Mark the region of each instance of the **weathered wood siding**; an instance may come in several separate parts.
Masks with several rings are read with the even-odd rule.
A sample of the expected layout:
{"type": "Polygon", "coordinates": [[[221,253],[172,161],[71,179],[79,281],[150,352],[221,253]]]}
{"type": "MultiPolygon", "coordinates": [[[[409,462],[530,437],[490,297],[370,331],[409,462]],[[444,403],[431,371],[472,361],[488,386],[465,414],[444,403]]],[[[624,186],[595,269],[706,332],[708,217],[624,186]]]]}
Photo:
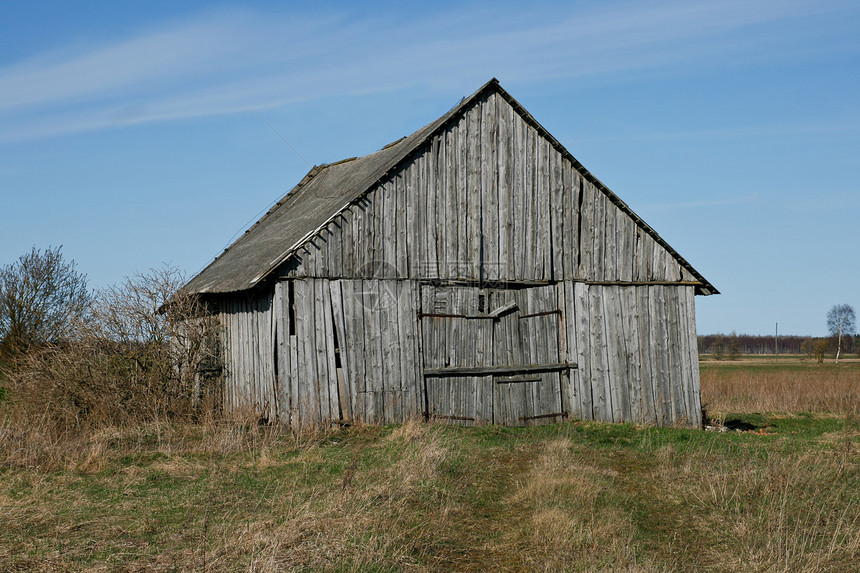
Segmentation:
{"type": "Polygon", "coordinates": [[[503,98],[493,93],[468,108],[463,116],[408,157],[404,165],[339,215],[312,238],[282,270],[282,277],[458,279],[481,281],[506,280],[580,280],[598,282],[696,281],[695,277],[643,227],[630,217],[623,207],[581,175],[570,162],[516,112],[503,98]]]}
{"type": "Polygon", "coordinates": [[[421,384],[416,313],[418,295],[413,283],[406,281],[304,279],[277,283],[270,296],[227,299],[222,306],[225,327],[224,382],[225,407],[229,410],[250,409],[298,428],[344,420],[377,424],[399,422],[423,414],[423,388],[421,384]]]}
{"type": "Polygon", "coordinates": [[[394,423],[425,415],[461,423],[535,423],[520,417],[534,417],[538,422],[558,419],[547,415],[562,411],[576,418],[605,421],[698,426],[701,420],[693,286],[637,286],[597,285],[568,281],[551,286],[519,290],[425,287],[420,299],[416,282],[399,280],[355,280],[301,279],[278,282],[271,296],[229,301],[225,307],[225,406],[231,410],[247,408],[296,427],[325,424],[340,420],[375,424],[394,423]],[[502,384],[492,375],[425,377],[423,368],[501,366],[564,362],[578,366],[564,373],[543,373],[531,384],[502,384]],[[436,317],[419,318],[419,313],[465,314],[488,310],[476,307],[476,292],[487,293],[488,304],[501,305],[509,299],[520,304],[509,320],[482,320],[436,317]],[[548,311],[546,289],[553,289],[560,313],[521,319],[526,315],[548,311]],[[561,380],[560,409],[553,395],[545,393],[561,380]]]}
{"type": "Polygon", "coordinates": [[[224,349],[222,354],[224,383],[223,394],[224,406],[227,411],[251,410],[270,418],[276,414],[276,398],[273,392],[274,368],[272,349],[272,296],[263,294],[254,297],[238,296],[225,300],[220,305],[222,316],[224,349]]]}
{"type": "Polygon", "coordinates": [[[618,422],[642,422],[661,425],[684,425],[698,427],[701,423],[700,388],[694,312],[693,286],[614,286],[565,283],[563,304],[567,316],[573,318],[566,321],[567,359],[578,364],[578,368],[570,372],[570,413],[576,418],[618,422]]]}

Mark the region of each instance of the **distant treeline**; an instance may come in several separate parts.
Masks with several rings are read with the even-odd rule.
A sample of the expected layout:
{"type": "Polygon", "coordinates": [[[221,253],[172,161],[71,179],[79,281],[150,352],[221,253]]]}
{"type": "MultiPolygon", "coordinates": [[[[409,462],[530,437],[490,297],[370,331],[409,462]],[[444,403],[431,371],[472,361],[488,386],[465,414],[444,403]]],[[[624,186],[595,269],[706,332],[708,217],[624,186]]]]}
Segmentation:
{"type": "MultiPolygon", "coordinates": [[[[698,336],[698,349],[700,354],[773,354],[777,352],[777,344],[774,336],[762,336],[739,334],[715,334],[698,336]]],[[[809,354],[814,342],[820,340],[829,340],[829,337],[823,339],[819,338],[789,335],[784,336],[780,335],[778,339],[778,354],[809,354]]],[[[854,353],[860,342],[852,337],[848,337],[843,340],[843,352],[854,353]]]]}

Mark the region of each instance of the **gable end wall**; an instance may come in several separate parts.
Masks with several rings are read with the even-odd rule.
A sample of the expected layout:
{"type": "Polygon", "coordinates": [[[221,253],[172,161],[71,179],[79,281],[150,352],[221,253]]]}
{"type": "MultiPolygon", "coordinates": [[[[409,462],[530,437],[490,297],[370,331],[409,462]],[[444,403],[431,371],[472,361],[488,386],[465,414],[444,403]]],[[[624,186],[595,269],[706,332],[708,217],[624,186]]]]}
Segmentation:
{"type": "Polygon", "coordinates": [[[497,92],[491,92],[468,108],[462,117],[406,158],[397,170],[342,212],[306,243],[280,271],[280,277],[357,278],[403,278],[487,281],[503,280],[625,282],[696,282],[696,278],[669,252],[593,184],[579,174],[572,164],[529,124],[497,92]]]}

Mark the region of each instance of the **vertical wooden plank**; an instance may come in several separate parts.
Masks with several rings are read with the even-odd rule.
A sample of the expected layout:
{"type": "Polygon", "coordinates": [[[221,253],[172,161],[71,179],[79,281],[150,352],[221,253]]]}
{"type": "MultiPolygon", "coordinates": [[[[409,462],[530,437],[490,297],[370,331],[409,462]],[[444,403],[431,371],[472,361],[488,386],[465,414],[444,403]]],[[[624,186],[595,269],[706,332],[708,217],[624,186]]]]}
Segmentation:
{"type": "Polygon", "coordinates": [[[416,416],[414,395],[416,390],[415,369],[414,364],[416,357],[414,346],[416,315],[411,289],[413,283],[409,281],[396,281],[393,287],[397,289],[396,296],[396,302],[397,330],[395,334],[396,345],[400,355],[395,365],[400,395],[400,413],[397,422],[401,423],[416,416]]]}
{"type": "Polygon", "coordinates": [[[683,370],[680,381],[684,386],[684,393],[687,404],[687,409],[691,426],[700,427],[701,410],[699,392],[697,385],[697,379],[695,375],[698,370],[698,356],[691,351],[696,345],[696,338],[694,332],[695,319],[690,308],[691,297],[689,293],[694,289],[689,287],[677,287],[679,304],[679,333],[680,337],[679,352],[682,358],[683,370]]]}
{"type": "Polygon", "coordinates": [[[574,282],[565,280],[558,285],[560,299],[559,303],[562,310],[564,341],[562,348],[565,353],[565,360],[570,363],[576,363],[578,367],[569,371],[567,384],[569,388],[568,393],[569,401],[566,409],[571,417],[582,419],[586,419],[586,412],[590,418],[590,397],[584,394],[582,368],[579,364],[581,354],[580,349],[582,342],[578,337],[577,318],[576,291],[574,282]]]}
{"type": "Polygon", "coordinates": [[[514,279],[521,278],[520,260],[522,240],[522,222],[521,218],[522,202],[522,189],[520,171],[522,162],[521,151],[521,143],[522,123],[521,119],[512,106],[508,106],[507,114],[508,118],[508,136],[510,140],[507,156],[506,184],[509,200],[507,216],[509,223],[506,227],[508,236],[508,247],[506,255],[506,272],[504,276],[508,279],[514,279]]]}
{"type": "Polygon", "coordinates": [[[624,333],[624,320],[620,297],[620,286],[603,286],[607,341],[607,353],[609,361],[609,372],[612,409],[613,420],[617,422],[631,422],[629,377],[624,333]]]}
{"type": "Polygon", "coordinates": [[[373,264],[373,278],[383,278],[389,274],[387,269],[389,268],[388,262],[386,258],[389,254],[389,248],[388,247],[391,236],[387,232],[391,223],[386,211],[386,194],[384,185],[377,185],[368,195],[372,202],[374,208],[373,245],[373,251],[374,255],[373,264]]]}
{"type": "Polygon", "coordinates": [[[497,280],[499,276],[498,272],[499,250],[499,217],[496,176],[496,139],[497,135],[496,114],[496,93],[490,93],[486,101],[482,103],[480,180],[481,198],[481,245],[479,253],[481,268],[480,277],[484,280],[497,280]]]}
{"type": "Polygon", "coordinates": [[[457,191],[459,208],[458,227],[458,265],[457,278],[465,278],[470,275],[468,268],[470,252],[469,245],[469,230],[468,225],[470,204],[468,199],[469,195],[468,170],[469,155],[468,151],[469,143],[469,118],[472,112],[468,110],[458,122],[457,171],[457,191]]]}
{"type": "Polygon", "coordinates": [[[434,185],[433,194],[435,199],[436,219],[436,243],[437,265],[440,279],[446,277],[448,264],[447,227],[450,212],[448,204],[447,171],[447,141],[446,132],[442,132],[433,137],[433,152],[434,185]]]}
{"type": "Polygon", "coordinates": [[[616,280],[629,282],[632,277],[632,255],[630,242],[628,232],[630,228],[631,221],[627,215],[617,206],[613,206],[613,210],[615,218],[615,225],[614,223],[616,242],[615,252],[616,264],[615,274],[616,280]]]}
{"type": "Polygon", "coordinates": [[[445,172],[445,202],[446,208],[444,220],[445,230],[445,268],[440,270],[440,277],[449,279],[453,279],[457,277],[456,267],[458,263],[457,245],[458,241],[458,222],[462,215],[458,201],[457,186],[457,180],[458,126],[454,125],[448,128],[445,133],[445,155],[444,160],[445,172]]]}
{"type": "Polygon", "coordinates": [[[309,332],[309,324],[310,316],[307,307],[307,279],[298,279],[293,281],[295,311],[296,339],[297,391],[294,395],[297,427],[301,429],[314,424],[314,418],[311,414],[311,405],[308,395],[313,383],[313,371],[310,367],[312,354],[309,349],[312,338],[309,332]]]}
{"type": "Polygon", "coordinates": [[[678,409],[684,413],[678,423],[689,425],[694,418],[694,414],[691,410],[692,401],[690,393],[691,366],[689,353],[687,349],[687,323],[685,309],[686,301],[684,291],[686,287],[679,286],[675,287],[666,287],[671,296],[670,301],[673,308],[672,313],[673,318],[676,322],[673,335],[676,355],[675,362],[676,373],[674,377],[674,384],[678,389],[678,393],[682,401],[682,406],[678,409]]]}
{"type": "Polygon", "coordinates": [[[363,242],[365,246],[365,260],[362,269],[362,277],[369,279],[377,277],[378,247],[378,242],[381,239],[376,229],[378,224],[376,209],[378,206],[373,193],[368,193],[362,200],[364,207],[364,223],[363,242]]]}
{"type": "Polygon", "coordinates": [[[358,422],[368,422],[366,407],[366,394],[367,388],[365,334],[361,280],[349,280],[342,283],[341,288],[343,297],[345,320],[347,353],[349,357],[349,385],[352,396],[352,410],[354,419],[358,422]]]}
{"type": "Polygon", "coordinates": [[[426,169],[422,155],[417,155],[410,168],[412,181],[415,192],[417,209],[416,220],[417,225],[415,231],[416,250],[422,278],[432,278],[436,275],[431,268],[428,251],[427,228],[430,224],[428,213],[426,187],[426,179],[423,173],[426,169]]]}
{"type": "Polygon", "coordinates": [[[381,287],[381,282],[377,280],[366,281],[365,286],[372,295],[372,306],[366,309],[366,326],[370,323],[370,342],[371,350],[370,354],[372,366],[370,373],[372,384],[373,424],[384,424],[386,403],[384,376],[384,352],[382,334],[385,323],[380,306],[380,302],[384,294],[381,287]]]}
{"type": "Polygon", "coordinates": [[[353,234],[353,206],[344,210],[340,216],[340,247],[342,251],[341,259],[342,263],[340,278],[355,276],[355,266],[353,250],[355,246],[355,238],[353,234]]]}
{"type": "MultiPolygon", "coordinates": [[[[567,341],[570,335],[567,330],[568,326],[569,309],[566,300],[566,283],[562,282],[553,286],[555,297],[555,305],[560,311],[558,319],[559,324],[556,344],[558,349],[559,362],[566,363],[576,362],[571,356],[567,341]]],[[[573,415],[579,416],[573,412],[578,411],[578,405],[575,409],[573,402],[574,393],[571,384],[573,380],[573,372],[569,371],[561,374],[561,411],[567,412],[569,417],[573,415]]]]}
{"type": "Polygon", "coordinates": [[[481,171],[482,167],[481,148],[481,102],[477,102],[468,112],[468,162],[467,166],[468,178],[468,205],[467,218],[469,278],[473,280],[480,280],[481,244],[481,220],[483,213],[483,207],[481,201],[481,171]]]}
{"type": "Polygon", "coordinates": [[[342,216],[338,215],[325,227],[327,269],[323,276],[328,277],[339,277],[343,275],[343,268],[342,259],[343,253],[341,236],[342,234],[342,216]]]}
{"type": "Polygon", "coordinates": [[[652,326],[654,334],[653,346],[656,363],[657,405],[658,409],[659,425],[672,425],[674,408],[672,400],[671,378],[669,368],[668,330],[667,326],[668,320],[665,297],[662,286],[652,286],[650,303],[652,310],[652,326]]]}
{"type": "Polygon", "coordinates": [[[234,392],[235,397],[234,408],[245,408],[249,407],[251,398],[249,389],[244,388],[247,382],[247,375],[244,361],[246,355],[245,344],[246,338],[244,335],[244,319],[247,312],[245,301],[244,300],[240,306],[237,302],[237,311],[234,317],[234,339],[236,343],[235,349],[235,378],[236,382],[234,392]]]}
{"type": "Polygon", "coordinates": [[[254,373],[252,364],[253,356],[250,344],[251,339],[250,334],[249,323],[251,319],[252,309],[247,300],[244,300],[242,312],[238,315],[239,323],[239,327],[238,331],[241,348],[239,359],[240,370],[239,375],[239,402],[243,408],[254,409],[257,407],[256,400],[256,395],[253,376],[254,373]]]}
{"type": "Polygon", "coordinates": [[[569,200],[567,196],[568,190],[565,184],[563,167],[561,154],[554,149],[549,148],[549,183],[550,187],[548,195],[549,199],[550,235],[550,279],[557,281],[564,280],[565,276],[565,217],[569,216],[568,205],[569,200]]]}
{"type": "Polygon", "coordinates": [[[606,256],[608,248],[607,239],[607,199],[605,194],[601,191],[596,189],[595,192],[596,197],[595,210],[594,258],[592,262],[594,280],[603,281],[607,280],[607,269],[606,256]]]}
{"type": "Polygon", "coordinates": [[[638,343],[641,390],[641,395],[643,414],[643,420],[648,424],[657,424],[657,414],[655,409],[656,395],[655,377],[652,367],[653,349],[651,323],[651,310],[649,304],[649,287],[645,286],[635,287],[638,316],[638,343]]]}
{"type": "Polygon", "coordinates": [[[316,398],[318,405],[318,421],[320,425],[326,426],[332,422],[330,417],[331,407],[330,385],[329,380],[331,376],[336,382],[336,373],[329,373],[329,361],[327,341],[331,322],[326,316],[326,305],[323,296],[322,279],[310,279],[309,287],[312,298],[313,317],[312,322],[313,351],[312,360],[315,360],[316,381],[315,386],[316,398]]]}
{"type": "Polygon", "coordinates": [[[269,411],[269,393],[267,392],[269,380],[266,376],[266,358],[263,354],[269,348],[268,329],[264,319],[264,311],[262,307],[262,297],[256,297],[254,301],[254,311],[252,316],[250,341],[254,352],[254,364],[256,388],[260,410],[258,414],[267,419],[269,411]]]}
{"type": "Polygon", "coordinates": [[[669,346],[669,363],[673,400],[673,425],[686,425],[691,417],[688,408],[688,404],[685,371],[680,339],[679,304],[678,295],[682,293],[680,287],[663,286],[667,305],[667,326],[669,346]]]}
{"type": "Polygon", "coordinates": [[[360,277],[366,276],[371,266],[370,258],[372,253],[372,233],[369,226],[370,222],[368,212],[370,204],[366,196],[363,196],[354,203],[352,208],[353,214],[353,230],[355,239],[353,247],[354,256],[355,272],[353,276],[360,277]]]}
{"type": "Polygon", "coordinates": [[[579,175],[577,179],[579,183],[581,194],[581,204],[579,208],[579,219],[577,223],[577,232],[579,236],[577,243],[578,267],[577,278],[583,280],[596,280],[593,271],[593,246],[594,210],[595,197],[593,188],[579,175]]]}
{"type": "Polygon", "coordinates": [[[274,288],[270,288],[266,301],[266,310],[263,316],[265,320],[261,326],[265,329],[268,340],[265,350],[266,384],[266,390],[270,404],[269,406],[267,418],[272,421],[276,421],[278,413],[277,405],[278,403],[278,383],[275,366],[277,358],[276,319],[274,312],[274,288]]]}
{"type": "Polygon", "coordinates": [[[608,348],[605,313],[603,306],[604,288],[599,286],[592,286],[589,290],[589,294],[591,338],[591,353],[590,357],[591,365],[593,408],[595,419],[609,422],[614,421],[608,367],[608,348]]]}
{"type": "Polygon", "coordinates": [[[629,401],[630,407],[631,421],[639,423],[647,422],[643,402],[642,370],[640,365],[639,310],[636,292],[637,287],[621,287],[620,291],[624,316],[624,332],[627,360],[627,369],[629,380],[630,397],[629,401]]]}
{"type": "Polygon", "coordinates": [[[350,346],[348,342],[345,312],[342,289],[342,281],[336,280],[329,283],[332,316],[333,320],[339,356],[343,379],[338,378],[338,408],[343,418],[349,421],[353,420],[352,406],[351,365],[350,346]]]}
{"type": "Polygon", "coordinates": [[[284,369],[285,364],[284,353],[285,345],[284,341],[282,295],[282,282],[278,281],[274,285],[272,291],[271,316],[271,338],[273,346],[272,359],[273,359],[272,376],[274,384],[273,391],[273,419],[280,423],[282,416],[282,411],[280,404],[283,393],[284,369]]]}
{"type": "Polygon", "coordinates": [[[326,380],[328,387],[327,393],[328,397],[328,406],[327,421],[331,423],[341,419],[338,377],[336,362],[336,352],[335,337],[336,325],[333,312],[333,303],[331,293],[331,281],[325,279],[317,280],[317,286],[323,306],[321,316],[321,328],[325,334],[324,341],[324,357],[326,361],[326,380]]]}
{"type": "Polygon", "coordinates": [[[675,310],[674,306],[674,289],[669,287],[657,286],[661,293],[661,301],[665,318],[665,355],[667,370],[667,378],[665,382],[665,391],[671,398],[671,405],[670,424],[675,425],[686,416],[684,403],[677,378],[680,368],[677,362],[677,323],[673,315],[675,310]]]}
{"type": "Polygon", "coordinates": [[[299,369],[300,369],[298,356],[300,343],[296,334],[291,334],[289,338],[290,368],[290,403],[289,407],[290,417],[290,425],[294,428],[301,428],[301,423],[298,406],[300,397],[300,392],[299,388],[300,380],[299,369]]]}
{"type": "Polygon", "coordinates": [[[554,204],[555,197],[552,191],[551,181],[552,175],[551,156],[555,153],[546,139],[538,135],[539,151],[539,176],[537,180],[536,198],[539,211],[539,227],[540,235],[537,248],[540,261],[540,269],[539,278],[543,280],[552,280],[552,219],[551,210],[554,204]]]}
{"type": "Polygon", "coordinates": [[[564,282],[568,292],[572,295],[568,302],[569,307],[574,308],[569,331],[576,344],[576,358],[577,368],[575,372],[575,384],[574,391],[578,398],[578,418],[586,420],[593,419],[590,364],[590,309],[587,284],[571,282],[564,282]]]}
{"type": "Polygon", "coordinates": [[[652,239],[651,243],[652,247],[652,259],[651,266],[652,280],[659,281],[666,280],[664,272],[665,270],[662,259],[663,249],[657,242],[658,241],[652,239]]]}
{"type": "Polygon", "coordinates": [[[393,183],[389,177],[379,183],[373,193],[376,197],[375,202],[377,206],[376,212],[379,220],[380,244],[377,278],[391,278],[395,277],[396,253],[396,242],[397,238],[395,217],[396,213],[393,207],[394,197],[392,188],[393,183]]]}
{"type": "Polygon", "coordinates": [[[430,246],[428,238],[429,228],[432,223],[429,213],[426,172],[427,168],[424,154],[418,154],[415,158],[413,166],[414,183],[417,195],[417,203],[419,211],[417,217],[418,226],[417,230],[418,251],[420,263],[422,270],[422,276],[428,278],[435,278],[437,274],[432,266],[432,259],[430,255],[430,246]]]}
{"type": "Polygon", "coordinates": [[[646,276],[645,269],[644,259],[642,255],[642,238],[644,231],[637,225],[634,230],[633,253],[633,271],[632,280],[636,282],[646,281],[645,276],[646,276]]]}
{"type": "Polygon", "coordinates": [[[690,410],[693,416],[692,422],[695,427],[700,428],[702,425],[702,409],[700,387],[700,376],[698,356],[696,324],[695,309],[695,293],[693,287],[686,287],[685,291],[686,305],[685,303],[687,331],[687,347],[690,358],[690,400],[691,398],[690,410]]]}
{"type": "Polygon", "coordinates": [[[314,332],[314,307],[313,300],[312,279],[301,279],[294,282],[295,293],[297,334],[300,344],[298,361],[299,359],[300,371],[298,404],[300,427],[304,428],[319,424],[320,420],[319,397],[319,379],[317,367],[314,332]]]}
{"type": "MultiPolygon", "coordinates": [[[[478,383],[481,387],[479,410],[477,416],[478,420],[483,424],[493,424],[494,398],[494,392],[493,387],[494,383],[492,375],[479,378],[478,383]]],[[[482,329],[483,343],[482,365],[489,365],[494,364],[494,352],[493,321],[487,321],[481,325],[482,329]]],[[[488,307],[491,302],[490,289],[485,289],[481,292],[485,297],[488,307]]]]}
{"type": "MultiPolygon", "coordinates": [[[[519,341],[522,355],[517,364],[526,364],[537,363],[539,354],[539,346],[541,342],[538,338],[541,334],[534,320],[521,320],[514,315],[508,315],[516,332],[516,336],[519,341]]],[[[525,416],[529,417],[537,415],[541,412],[540,393],[541,384],[530,383],[514,385],[522,387],[526,404],[525,410],[519,412],[518,418],[525,416]]],[[[530,288],[513,292],[521,310],[518,314],[530,314],[535,312],[536,307],[534,299],[536,289],[530,288]]],[[[531,421],[528,425],[534,424],[531,421]]]]}
{"type": "Polygon", "coordinates": [[[417,251],[418,224],[416,195],[413,185],[412,168],[411,164],[406,164],[397,174],[400,194],[404,203],[405,217],[401,222],[405,227],[406,240],[404,244],[405,249],[406,265],[408,271],[406,276],[413,278],[421,278],[421,271],[417,251]]]}
{"type": "Polygon", "coordinates": [[[422,162],[422,172],[424,179],[423,189],[427,200],[428,223],[427,232],[427,253],[433,270],[432,277],[437,279],[440,275],[438,247],[440,243],[438,229],[442,216],[438,211],[438,190],[436,164],[435,159],[438,155],[439,138],[437,136],[423,146],[424,151],[421,156],[422,162]]]}
{"type": "Polygon", "coordinates": [[[402,401],[403,395],[401,369],[402,360],[401,351],[402,339],[400,333],[400,324],[401,320],[398,302],[397,281],[392,280],[380,281],[382,303],[379,313],[383,351],[383,380],[385,396],[384,403],[385,410],[384,417],[386,423],[403,423],[402,401]]]}
{"type": "Polygon", "coordinates": [[[601,264],[603,275],[601,280],[612,281],[618,280],[619,273],[618,268],[618,250],[620,247],[617,242],[616,223],[616,207],[602,192],[601,194],[604,198],[603,202],[605,210],[604,215],[604,241],[601,264]]]}
{"type": "Polygon", "coordinates": [[[497,128],[496,167],[497,186],[496,191],[498,206],[498,254],[496,262],[498,266],[497,278],[509,278],[513,277],[510,266],[512,223],[510,176],[511,135],[510,108],[509,104],[501,97],[496,97],[497,128]]]}
{"type": "Polygon", "coordinates": [[[534,143],[534,129],[526,125],[523,129],[523,145],[522,184],[523,208],[520,215],[523,221],[522,244],[520,245],[522,258],[520,279],[535,279],[535,223],[534,170],[535,164],[534,143]]]}
{"type": "Polygon", "coordinates": [[[234,409],[233,397],[234,377],[234,358],[235,346],[233,342],[233,304],[232,300],[227,300],[222,307],[222,339],[224,343],[223,353],[224,357],[223,374],[223,382],[224,386],[222,399],[224,411],[229,412],[234,409]]]}
{"type": "Polygon", "coordinates": [[[406,203],[406,195],[402,173],[402,170],[392,177],[393,197],[393,201],[395,212],[396,251],[395,256],[395,276],[399,278],[406,278],[411,276],[408,259],[408,254],[407,243],[409,235],[409,231],[407,223],[408,215],[408,207],[406,203]]]}

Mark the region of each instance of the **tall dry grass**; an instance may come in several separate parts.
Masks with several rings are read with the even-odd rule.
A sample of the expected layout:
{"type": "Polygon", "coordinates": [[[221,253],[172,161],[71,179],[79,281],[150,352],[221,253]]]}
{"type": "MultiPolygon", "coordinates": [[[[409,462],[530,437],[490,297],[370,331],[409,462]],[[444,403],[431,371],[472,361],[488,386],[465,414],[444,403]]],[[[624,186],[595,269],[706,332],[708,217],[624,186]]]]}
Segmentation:
{"type": "Polygon", "coordinates": [[[635,552],[631,550],[636,530],[628,512],[605,501],[604,492],[617,479],[618,471],[594,464],[584,452],[567,438],[559,438],[545,443],[521,477],[517,480],[508,501],[520,517],[519,523],[506,529],[501,542],[518,557],[514,564],[516,569],[535,571],[561,571],[573,568],[580,570],[590,565],[594,570],[645,571],[644,567],[636,563],[635,552]]]}
{"type": "Polygon", "coordinates": [[[703,449],[681,452],[670,446],[664,447],[657,457],[659,464],[654,476],[657,487],[673,498],[672,510],[686,526],[678,532],[681,543],[694,550],[702,569],[713,570],[792,572],[855,571],[860,555],[860,506],[857,487],[860,464],[857,445],[857,425],[850,425],[821,449],[792,451],[777,443],[750,444],[730,454],[703,449]]]}
{"type": "MultiPolygon", "coordinates": [[[[192,425],[163,423],[93,431],[64,468],[49,471],[17,465],[0,468],[0,571],[255,571],[632,571],[851,571],[860,556],[860,453],[857,420],[813,439],[592,424],[566,424],[519,431],[447,427],[413,422],[396,428],[352,428],[329,433],[296,435],[274,427],[214,421],[192,425]]],[[[828,428],[840,427],[827,417],[828,428]]]]}
{"type": "Polygon", "coordinates": [[[709,414],[757,412],[806,412],[844,414],[857,414],[860,410],[860,363],[847,363],[839,365],[797,363],[778,365],[709,365],[702,368],[701,375],[702,402],[709,414]]]}

